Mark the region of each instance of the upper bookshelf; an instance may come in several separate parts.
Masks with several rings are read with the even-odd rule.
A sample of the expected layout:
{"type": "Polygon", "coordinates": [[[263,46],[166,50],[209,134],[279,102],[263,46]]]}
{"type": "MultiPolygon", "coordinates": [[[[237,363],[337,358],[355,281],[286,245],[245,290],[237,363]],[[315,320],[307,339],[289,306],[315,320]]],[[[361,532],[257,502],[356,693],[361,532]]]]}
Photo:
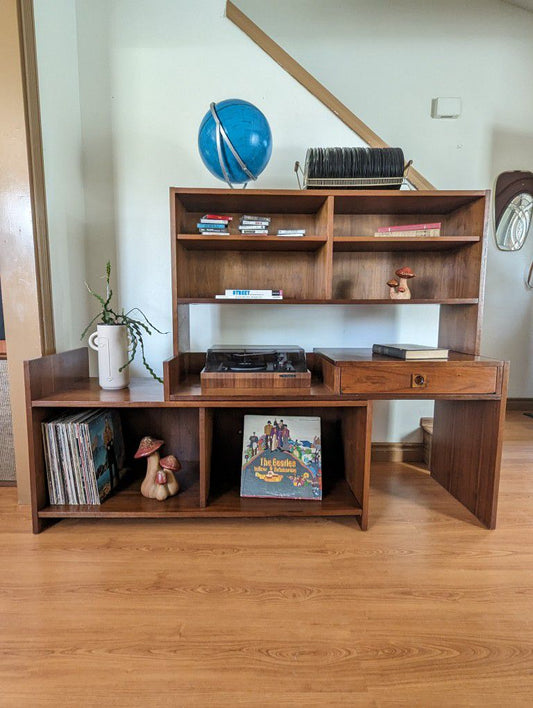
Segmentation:
{"type": "Polygon", "coordinates": [[[218,303],[214,296],[228,289],[283,289],[285,299],[275,304],[396,304],[389,300],[386,283],[400,266],[409,266],[416,274],[412,289],[414,300],[403,304],[432,303],[441,305],[441,337],[447,346],[472,353],[479,349],[479,328],[486,256],[485,231],[488,215],[488,197],[485,191],[429,191],[259,190],[193,189],[171,188],[171,200],[175,328],[178,323],[178,307],[194,303],[218,303]],[[441,222],[441,236],[432,238],[402,237],[375,237],[375,233],[381,226],[441,222]],[[232,217],[228,236],[206,236],[196,233],[196,222],[207,213],[221,213],[232,217]],[[269,235],[241,235],[238,229],[239,219],[244,213],[270,217],[269,235]],[[277,237],[277,229],[305,228],[306,236],[293,238],[277,237]]]}

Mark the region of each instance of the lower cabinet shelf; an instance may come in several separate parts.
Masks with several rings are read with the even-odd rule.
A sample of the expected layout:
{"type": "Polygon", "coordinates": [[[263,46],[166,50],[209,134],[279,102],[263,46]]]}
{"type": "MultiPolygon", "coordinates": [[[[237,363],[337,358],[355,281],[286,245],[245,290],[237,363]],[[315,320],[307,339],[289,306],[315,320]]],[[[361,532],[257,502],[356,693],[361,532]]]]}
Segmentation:
{"type": "Polygon", "coordinates": [[[38,400],[32,408],[32,448],[33,520],[35,533],[41,531],[54,520],[73,518],[85,519],[142,518],[291,517],[346,516],[355,517],[362,528],[366,529],[369,479],[371,405],[368,401],[339,402],[327,401],[310,406],[297,400],[236,403],[220,407],[219,402],[199,401],[197,405],[186,402],[127,400],[91,401],[84,407],[80,394],[71,390],[72,401],[61,396],[38,400]],[[57,416],[61,409],[82,410],[99,402],[101,408],[111,407],[119,410],[125,446],[127,473],[118,488],[99,505],[51,505],[49,501],[41,423],[57,416]],[[291,416],[318,416],[321,421],[322,458],[322,499],[242,498],[240,492],[244,416],[249,413],[262,414],[280,418],[291,416]],[[142,497],[140,488],[146,469],[146,461],[133,459],[140,440],[146,434],[166,441],[160,454],[175,454],[183,465],[177,474],[181,489],[177,495],[162,502],[142,497]]]}
{"type": "Polygon", "coordinates": [[[190,487],[180,472],[180,481],[183,486],[179,494],[162,502],[144,498],[140,493],[141,480],[137,479],[105,500],[100,506],[74,505],[50,505],[38,511],[38,517],[46,519],[81,518],[191,518],[255,517],[361,516],[363,510],[345,480],[337,479],[321,501],[314,501],[283,499],[260,499],[242,498],[238,488],[233,488],[212,498],[206,507],[199,507],[199,482],[191,480],[190,487]]]}

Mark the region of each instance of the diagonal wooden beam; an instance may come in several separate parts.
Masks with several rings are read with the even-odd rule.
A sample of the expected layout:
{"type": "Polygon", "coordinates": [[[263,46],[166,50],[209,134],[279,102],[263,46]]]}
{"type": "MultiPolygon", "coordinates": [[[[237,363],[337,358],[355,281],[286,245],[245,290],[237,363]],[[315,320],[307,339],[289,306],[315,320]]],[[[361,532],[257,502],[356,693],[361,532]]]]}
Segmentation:
{"type": "MultiPolygon", "coordinates": [[[[226,17],[238,27],[286,71],[371,147],[388,147],[388,144],[373,131],[346,106],[340,101],[322,84],[316,79],[262,30],[230,0],[226,1],[226,17]]],[[[417,190],[431,190],[436,189],[427,179],[412,167],[409,172],[409,181],[417,190]]]]}

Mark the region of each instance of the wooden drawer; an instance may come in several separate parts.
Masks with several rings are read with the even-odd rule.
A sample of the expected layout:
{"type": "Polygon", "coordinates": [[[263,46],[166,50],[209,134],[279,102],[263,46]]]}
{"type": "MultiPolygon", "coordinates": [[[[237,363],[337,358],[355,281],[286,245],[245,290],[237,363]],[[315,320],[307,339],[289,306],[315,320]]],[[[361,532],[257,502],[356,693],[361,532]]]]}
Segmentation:
{"type": "Polygon", "coordinates": [[[344,394],[376,394],[388,392],[399,394],[419,393],[432,394],[495,394],[498,386],[498,367],[489,365],[465,365],[461,363],[445,362],[418,362],[399,362],[391,363],[363,362],[341,368],[340,381],[340,392],[344,394]]]}

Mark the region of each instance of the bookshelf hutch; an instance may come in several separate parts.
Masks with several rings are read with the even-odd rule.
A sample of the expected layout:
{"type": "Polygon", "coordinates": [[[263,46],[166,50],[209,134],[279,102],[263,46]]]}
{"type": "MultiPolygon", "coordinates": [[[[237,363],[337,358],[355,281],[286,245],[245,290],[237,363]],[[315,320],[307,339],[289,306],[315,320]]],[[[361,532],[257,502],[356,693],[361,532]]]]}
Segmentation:
{"type": "MultiPolygon", "coordinates": [[[[89,375],[87,349],[79,349],[26,362],[27,406],[29,420],[33,526],[35,533],[60,518],[332,516],[354,516],[364,530],[368,525],[372,401],[378,399],[435,398],[431,475],[489,528],[495,527],[503,421],[509,364],[479,356],[484,283],[489,194],[483,191],[450,191],[220,190],[174,188],[170,189],[172,275],[173,357],[164,363],[164,387],[148,379],[133,381],[128,389],[104,392],[89,375]],[[189,351],[191,304],[236,304],[214,299],[227,288],[283,288],[285,298],[275,304],[383,305],[416,308],[417,304],[439,304],[438,345],[453,350],[448,361],[399,361],[360,349],[318,349],[307,354],[313,382],[307,395],[265,390],[264,396],[202,394],[199,375],[206,353],[189,351]],[[113,407],[120,408],[129,463],[132,469],[125,485],[99,506],[49,505],[40,423],[62,408],[113,407]],[[321,416],[323,452],[323,501],[241,498],[239,492],[243,416],[245,412],[321,416]],[[138,490],[145,469],[132,458],[141,436],[149,433],[166,440],[165,454],[174,453],[184,465],[179,475],[182,492],[163,502],[143,498],[138,490]],[[245,213],[271,216],[270,232],[304,226],[307,235],[295,238],[238,234],[238,218],[245,213]],[[443,224],[439,237],[374,237],[377,227],[439,220],[443,224]],[[416,274],[415,300],[390,300],[385,283],[397,267],[408,263],[416,274]],[[208,211],[233,215],[229,236],[208,236],[194,233],[198,219],[208,211]]],[[[239,306],[273,304],[270,300],[239,301],[239,306]]]]}

